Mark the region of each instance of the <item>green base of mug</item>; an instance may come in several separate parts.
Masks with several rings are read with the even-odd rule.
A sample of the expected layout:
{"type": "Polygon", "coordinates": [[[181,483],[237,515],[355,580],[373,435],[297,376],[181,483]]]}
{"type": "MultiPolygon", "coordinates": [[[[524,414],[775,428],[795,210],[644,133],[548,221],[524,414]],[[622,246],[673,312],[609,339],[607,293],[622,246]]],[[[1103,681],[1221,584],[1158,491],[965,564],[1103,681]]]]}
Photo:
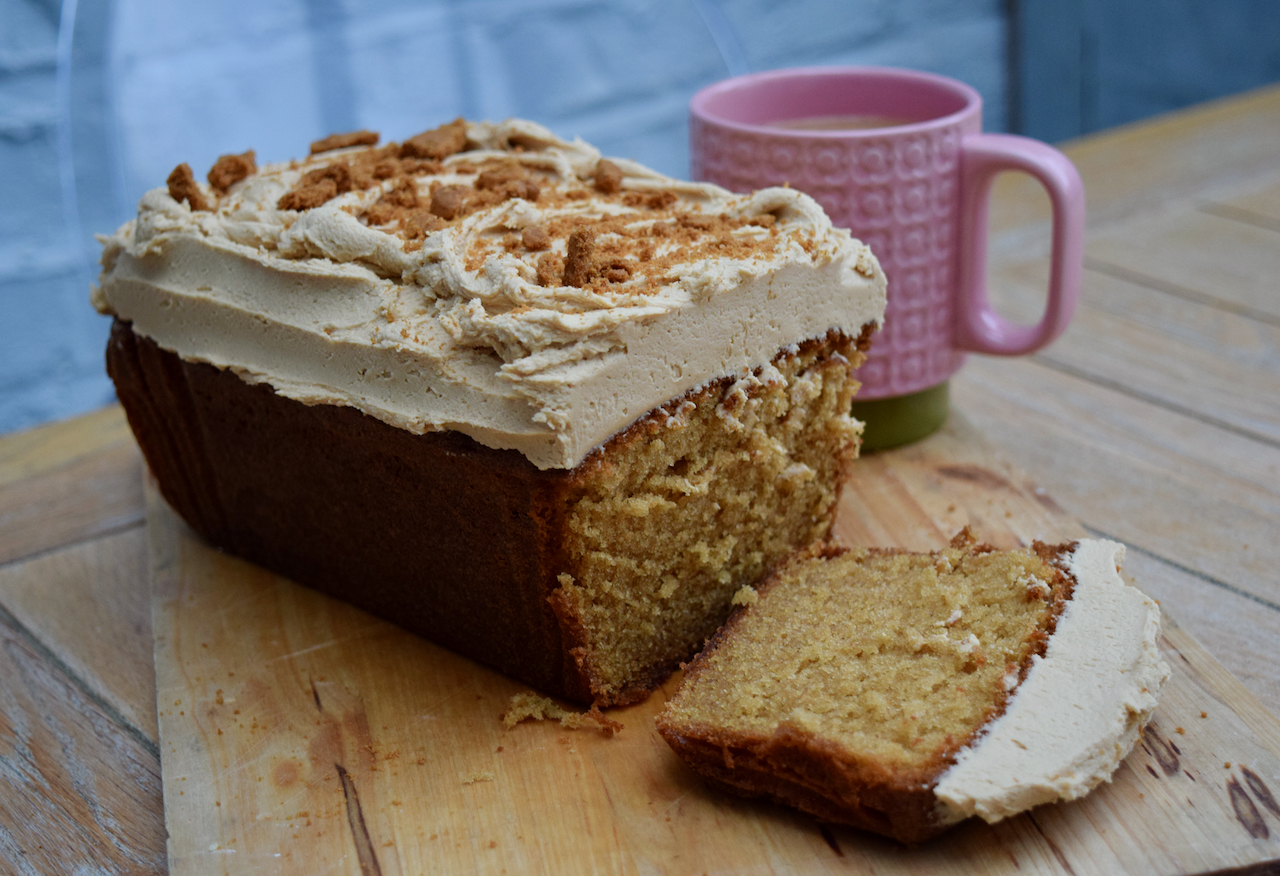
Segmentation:
{"type": "Polygon", "coordinates": [[[936,431],[945,423],[949,408],[949,384],[944,382],[936,386],[904,396],[852,402],[852,415],[865,423],[862,446],[863,452],[889,449],[919,440],[936,431]]]}

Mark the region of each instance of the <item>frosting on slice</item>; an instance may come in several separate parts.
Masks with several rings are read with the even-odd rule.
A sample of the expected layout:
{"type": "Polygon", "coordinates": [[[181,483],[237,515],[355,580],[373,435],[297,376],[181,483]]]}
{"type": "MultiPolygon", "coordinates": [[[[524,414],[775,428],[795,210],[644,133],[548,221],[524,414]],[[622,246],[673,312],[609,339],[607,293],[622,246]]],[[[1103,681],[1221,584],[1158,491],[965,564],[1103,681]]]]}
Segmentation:
{"type": "Polygon", "coordinates": [[[1158,694],[1170,671],[1158,651],[1159,609],[1154,601],[1123,581],[1118,571],[1126,548],[1108,540],[1081,540],[1067,559],[1066,571],[1075,578],[1075,588],[1042,657],[1033,657],[1033,666],[1015,692],[1007,708],[972,745],[965,749],[935,787],[940,822],[951,823],[976,814],[991,823],[1045,802],[1077,799],[1110,777],[1134,745],[1156,705],[1158,694]]]}

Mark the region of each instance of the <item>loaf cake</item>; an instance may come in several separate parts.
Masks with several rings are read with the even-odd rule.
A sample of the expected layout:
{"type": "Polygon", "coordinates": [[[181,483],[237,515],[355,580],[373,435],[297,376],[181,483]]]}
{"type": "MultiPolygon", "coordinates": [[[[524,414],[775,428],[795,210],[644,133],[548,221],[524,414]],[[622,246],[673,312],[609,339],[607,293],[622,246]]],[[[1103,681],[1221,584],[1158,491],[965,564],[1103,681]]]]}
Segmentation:
{"type": "Polygon", "coordinates": [[[212,544],[371,612],[550,693],[597,706],[636,701],[692,655],[727,617],[733,595],[790,552],[826,535],[861,428],[849,415],[856,367],[884,313],[885,278],[870,250],[831,223],[813,199],[783,187],[739,196],[710,185],[677,181],[527,122],[473,123],[459,120],[394,144],[364,130],[316,142],[306,160],[258,167],[254,153],[222,156],[202,183],[186,164],[142,198],[137,217],[104,241],[103,271],[93,304],[114,319],[107,365],[139,444],[168,504],[212,544]]]}
{"type": "Polygon", "coordinates": [[[714,785],[742,795],[772,798],[830,822],[863,828],[906,842],[921,841],[974,814],[991,823],[1048,801],[1076,799],[1109,777],[1134,745],[1170,672],[1158,654],[1158,606],[1119,577],[1124,546],[1104,539],[1002,552],[975,543],[965,531],[947,549],[930,554],[817,545],[790,558],[763,582],[753,605],[741,607],[688,668],[678,692],[657,719],[658,729],[682,760],[714,785]]]}

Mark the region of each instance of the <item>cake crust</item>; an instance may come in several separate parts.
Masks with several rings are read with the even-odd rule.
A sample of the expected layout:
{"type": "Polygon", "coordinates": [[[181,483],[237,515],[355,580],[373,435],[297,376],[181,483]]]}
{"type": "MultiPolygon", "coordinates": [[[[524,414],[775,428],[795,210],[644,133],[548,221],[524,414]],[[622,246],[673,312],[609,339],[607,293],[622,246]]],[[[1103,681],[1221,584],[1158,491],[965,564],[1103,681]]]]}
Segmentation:
{"type": "Polygon", "coordinates": [[[659,731],[678,756],[708,783],[724,791],[746,798],[765,798],[802,810],[823,822],[853,826],[909,843],[925,840],[944,830],[934,819],[935,796],[929,784],[851,763],[841,748],[813,734],[790,727],[781,727],[768,737],[729,733],[708,725],[691,725],[680,730],[659,720],[659,731]]]}
{"type": "Polygon", "coordinates": [[[307,406],[276,395],[269,386],[247,384],[231,372],[183,360],[116,320],[108,347],[108,368],[135,435],[165,499],[189,525],[216,546],[382,617],[458,652],[472,656],[547,691],[576,700],[591,702],[590,683],[567,653],[562,626],[547,604],[550,589],[545,571],[557,565],[555,531],[570,473],[534,470],[519,453],[485,448],[457,432],[414,435],[342,406],[307,406]]]}

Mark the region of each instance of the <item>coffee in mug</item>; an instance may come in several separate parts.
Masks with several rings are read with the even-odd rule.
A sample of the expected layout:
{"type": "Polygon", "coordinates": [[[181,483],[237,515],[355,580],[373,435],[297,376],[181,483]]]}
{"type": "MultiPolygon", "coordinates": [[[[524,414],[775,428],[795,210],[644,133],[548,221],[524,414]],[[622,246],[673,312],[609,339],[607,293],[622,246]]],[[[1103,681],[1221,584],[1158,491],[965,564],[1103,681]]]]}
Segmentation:
{"type": "Polygon", "coordinates": [[[880,449],[923,437],[943,425],[948,409],[947,383],[969,352],[1016,356],[1038,350],[1064,332],[1073,312],[1081,272],[1084,214],[1083,186],[1073,164],[1054,148],[1026,137],[981,132],[981,97],[971,86],[936,74],[888,68],[840,67],[779,70],[733,78],[700,90],[691,101],[691,177],[740,192],[788,184],[816,198],[837,226],[845,226],[875,252],[889,280],[886,319],[857,375],[862,383],[853,412],[867,423],[863,447],[880,449]],[[1026,326],[1006,322],[990,305],[986,288],[987,199],[994,176],[1009,169],[1029,173],[1044,185],[1053,207],[1052,260],[1046,310],[1038,325],[1026,326]]]}
{"type": "Polygon", "coordinates": [[[894,127],[912,123],[911,119],[893,116],[866,114],[843,114],[806,117],[795,119],[785,119],[772,123],[771,127],[793,130],[825,130],[830,131],[859,130],[894,127]]]}

